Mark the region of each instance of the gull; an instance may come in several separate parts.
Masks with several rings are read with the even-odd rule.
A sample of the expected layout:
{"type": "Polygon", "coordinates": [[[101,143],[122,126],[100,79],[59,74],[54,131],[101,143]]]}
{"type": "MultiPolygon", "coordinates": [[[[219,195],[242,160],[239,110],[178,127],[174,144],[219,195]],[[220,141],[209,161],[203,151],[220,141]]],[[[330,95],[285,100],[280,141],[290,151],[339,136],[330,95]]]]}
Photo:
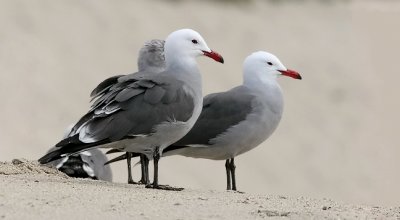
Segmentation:
{"type": "Polygon", "coordinates": [[[202,105],[202,81],[196,60],[200,56],[207,56],[223,64],[223,57],[210,49],[200,34],[190,29],[182,29],[173,32],[166,38],[164,49],[166,69],[160,73],[149,72],[144,74],[140,72],[118,78],[118,82],[106,87],[95,96],[91,109],[77,122],[72,130],[74,135],[62,140],[54,146],[58,149],[51,152],[39,159],[40,163],[44,164],[68,155],[94,148],[115,148],[127,152],[144,153],[148,158],[152,158],[154,163],[154,171],[153,184],[146,186],[158,189],[175,190],[171,187],[160,185],[158,181],[158,163],[164,149],[184,136],[192,127],[200,114],[202,105]]]}
{"type": "MultiPolygon", "coordinates": [[[[263,51],[259,51],[253,53],[246,58],[243,64],[243,84],[224,92],[210,94],[204,97],[202,112],[195,124],[188,134],[178,141],[164,150],[163,156],[180,155],[195,158],[201,158],[215,160],[225,160],[226,175],[227,181],[227,190],[237,190],[234,158],[253,149],[270,137],[277,127],[281,119],[283,111],[283,95],[276,78],[282,76],[286,76],[301,80],[301,75],[297,72],[286,68],[276,56],[270,53],[263,51]]],[[[127,158],[123,155],[107,162],[108,163],[127,158]]]]}
{"type": "MultiPolygon", "coordinates": [[[[91,179],[107,181],[112,182],[112,173],[111,169],[109,165],[104,166],[104,163],[107,162],[107,157],[98,149],[92,149],[90,150],[81,152],[75,155],[70,155],[54,161],[50,162],[49,166],[50,165],[71,177],[80,178],[91,178],[91,179]]],[[[53,147],[49,152],[54,149],[53,147]]]]}
{"type": "MultiPolygon", "coordinates": [[[[165,70],[166,65],[165,62],[164,52],[164,48],[165,40],[153,39],[145,43],[139,51],[138,58],[138,72],[144,74],[148,72],[155,73],[159,73],[165,70]]],[[[119,78],[126,76],[127,75],[116,75],[118,76],[113,76],[105,80],[96,87],[91,93],[92,98],[98,96],[100,92],[105,93],[108,87],[109,90],[113,84],[117,83],[119,78]]],[[[141,171],[142,175],[139,184],[148,184],[149,182],[147,172],[148,174],[148,167],[149,159],[144,155],[140,153],[141,171]]],[[[126,152],[127,163],[128,171],[128,184],[136,184],[132,177],[131,158],[132,152],[126,152]]],[[[121,152],[121,151],[117,149],[112,149],[106,153],[121,152]]]]}
{"type": "MultiPolygon", "coordinates": [[[[112,173],[111,169],[109,165],[104,166],[104,163],[107,162],[107,158],[103,152],[97,149],[90,149],[92,150],[80,152],[79,154],[68,156],[62,158],[54,161],[48,164],[71,177],[80,178],[91,178],[91,179],[107,181],[112,182],[112,173]]],[[[64,133],[63,138],[67,138],[71,130],[74,125],[73,124],[68,127],[64,133]]],[[[53,146],[47,153],[56,150],[53,146]]]]}

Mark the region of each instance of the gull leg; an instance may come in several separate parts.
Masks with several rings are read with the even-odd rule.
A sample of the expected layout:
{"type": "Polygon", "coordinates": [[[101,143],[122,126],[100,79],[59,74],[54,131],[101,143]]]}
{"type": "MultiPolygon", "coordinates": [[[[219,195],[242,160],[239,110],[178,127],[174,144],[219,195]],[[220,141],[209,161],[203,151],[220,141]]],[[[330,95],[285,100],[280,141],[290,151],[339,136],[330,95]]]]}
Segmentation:
{"type": "Polygon", "coordinates": [[[132,176],[131,162],[131,158],[132,156],[130,152],[126,152],[127,159],[128,175],[128,184],[135,184],[137,183],[133,181],[132,176]]]}
{"type": "Polygon", "coordinates": [[[231,161],[229,166],[230,166],[231,173],[232,183],[232,190],[236,191],[237,190],[236,185],[235,171],[236,167],[234,163],[234,158],[231,158],[231,161]]]}
{"type": "Polygon", "coordinates": [[[159,151],[159,149],[157,146],[156,151],[156,152],[153,158],[154,162],[154,171],[153,184],[153,188],[157,188],[159,187],[158,182],[158,164],[160,157],[160,155],[158,151],[159,151]]]}
{"type": "Polygon", "coordinates": [[[143,154],[140,155],[141,169],[141,179],[139,183],[147,185],[149,182],[149,178],[148,169],[149,161],[147,157],[143,154]]]}
{"type": "Polygon", "coordinates": [[[225,165],[226,170],[227,184],[227,190],[231,190],[231,175],[230,166],[229,159],[227,159],[225,165]]]}
{"type": "Polygon", "coordinates": [[[146,188],[157,188],[159,187],[158,182],[158,163],[160,156],[159,152],[159,148],[157,147],[155,150],[153,157],[154,168],[153,179],[153,183],[151,184],[146,185],[146,188]]]}
{"type": "Polygon", "coordinates": [[[145,172],[146,178],[145,177],[146,184],[149,184],[150,183],[149,174],[149,158],[148,160],[147,156],[144,157],[145,161],[145,166],[146,164],[145,168],[145,172]]]}
{"type": "Polygon", "coordinates": [[[153,158],[154,164],[154,171],[153,184],[150,185],[150,184],[146,186],[146,188],[150,188],[157,189],[175,191],[180,191],[184,189],[182,188],[177,188],[166,185],[159,185],[158,182],[158,164],[161,154],[160,156],[159,148],[157,147],[154,154],[153,158]]]}

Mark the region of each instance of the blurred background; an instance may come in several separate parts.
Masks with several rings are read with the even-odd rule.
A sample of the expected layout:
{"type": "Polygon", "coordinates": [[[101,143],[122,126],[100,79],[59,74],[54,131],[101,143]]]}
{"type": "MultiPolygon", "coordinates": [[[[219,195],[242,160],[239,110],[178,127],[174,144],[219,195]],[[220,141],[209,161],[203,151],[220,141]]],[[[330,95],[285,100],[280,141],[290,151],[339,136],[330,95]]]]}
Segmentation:
{"type": "MultiPolygon", "coordinates": [[[[262,49],[276,54],[287,67],[299,71],[303,77],[302,81],[285,78],[279,78],[285,97],[285,111],[280,125],[271,138],[257,148],[236,158],[238,188],[242,191],[259,194],[278,194],[296,196],[328,197],[339,201],[378,205],[400,205],[399,91],[400,74],[398,64],[400,45],[400,1],[272,1],[228,1],[112,1],[100,0],[42,1],[0,0],[0,98],[1,102],[0,127],[0,161],[9,161],[15,158],[37,159],[61,138],[66,127],[75,122],[89,109],[89,92],[105,78],[113,75],[131,73],[137,70],[137,52],[144,42],[154,38],[164,39],[173,30],[189,27],[200,32],[212,49],[221,53],[227,62],[223,65],[204,58],[198,59],[203,76],[204,94],[226,90],[242,83],[241,66],[244,58],[252,52],[262,49]]],[[[180,157],[170,157],[161,159],[160,181],[171,185],[194,188],[224,190],[226,185],[224,161],[213,161],[180,157]]],[[[112,165],[115,182],[126,182],[126,164],[122,162],[112,165]]],[[[135,172],[137,178],[140,169],[137,165],[135,172]]]]}

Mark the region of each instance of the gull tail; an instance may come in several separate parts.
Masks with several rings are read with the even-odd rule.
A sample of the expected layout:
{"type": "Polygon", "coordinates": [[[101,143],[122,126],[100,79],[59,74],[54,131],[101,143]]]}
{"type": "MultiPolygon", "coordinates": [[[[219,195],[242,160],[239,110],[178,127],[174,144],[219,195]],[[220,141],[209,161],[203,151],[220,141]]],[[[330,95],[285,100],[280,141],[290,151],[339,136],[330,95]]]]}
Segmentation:
{"type": "Polygon", "coordinates": [[[79,140],[79,134],[78,134],[71,137],[69,137],[61,141],[57,144],[56,145],[56,150],[49,152],[38,160],[40,164],[45,164],[58,159],[62,158],[62,157],[81,152],[97,146],[105,144],[110,142],[108,140],[104,140],[91,143],[84,143],[79,140]]]}

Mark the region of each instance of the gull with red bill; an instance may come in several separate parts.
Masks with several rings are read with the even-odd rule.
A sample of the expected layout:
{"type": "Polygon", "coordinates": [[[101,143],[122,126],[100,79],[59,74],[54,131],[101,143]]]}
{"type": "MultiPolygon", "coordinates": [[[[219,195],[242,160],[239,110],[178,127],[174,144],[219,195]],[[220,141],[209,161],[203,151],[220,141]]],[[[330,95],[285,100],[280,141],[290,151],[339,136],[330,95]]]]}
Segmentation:
{"type": "Polygon", "coordinates": [[[277,77],[281,75],[291,77],[297,79],[302,79],[301,75],[297,72],[286,68],[275,55],[266,52],[260,51],[248,56],[245,60],[243,66],[243,84],[225,92],[211,94],[204,97],[202,113],[189,133],[179,141],[168,147],[164,151],[164,156],[173,155],[179,155],[196,158],[202,158],[216,160],[226,160],[225,164],[227,181],[227,190],[237,190],[236,181],[234,158],[256,147],[266,140],[276,129],[280,121],[283,110],[283,97],[280,86],[277,81],[277,77]]]}
{"type": "Polygon", "coordinates": [[[123,151],[143,154],[154,160],[154,175],[153,184],[148,186],[152,188],[174,190],[172,187],[159,185],[158,180],[158,162],[164,149],[180,139],[189,132],[200,114],[202,106],[202,81],[196,60],[197,57],[205,55],[219,62],[223,63],[223,58],[209,48],[200,34],[193,30],[183,29],[172,33],[166,38],[164,47],[165,61],[165,70],[159,73],[148,72],[144,75],[139,72],[121,77],[113,84],[108,86],[96,96],[91,108],[75,125],[72,130],[76,133],[56,143],[56,150],[49,153],[39,159],[40,164],[47,163],[65,156],[93,148],[114,148],[123,151]]]}
{"type": "MultiPolygon", "coordinates": [[[[189,133],[180,140],[164,150],[163,156],[175,155],[179,155],[196,158],[201,158],[215,160],[226,160],[225,164],[227,181],[227,190],[237,190],[234,158],[258,146],[268,138],[276,129],[280,121],[283,110],[283,96],[277,78],[282,75],[297,79],[301,79],[300,74],[295,71],[287,69],[275,55],[266,52],[260,51],[248,56],[245,60],[243,66],[243,84],[225,92],[210,94],[204,98],[202,111],[199,118],[189,133]]],[[[114,162],[125,158],[125,154],[108,162],[114,162]]]]}

